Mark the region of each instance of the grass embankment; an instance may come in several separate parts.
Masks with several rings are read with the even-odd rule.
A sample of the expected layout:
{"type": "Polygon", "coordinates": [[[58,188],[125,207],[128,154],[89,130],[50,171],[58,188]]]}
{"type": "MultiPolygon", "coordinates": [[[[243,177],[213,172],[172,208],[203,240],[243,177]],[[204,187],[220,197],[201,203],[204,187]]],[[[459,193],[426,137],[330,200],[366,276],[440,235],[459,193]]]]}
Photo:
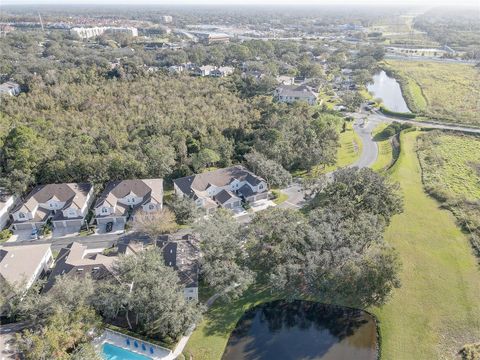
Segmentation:
{"type": "Polygon", "coordinates": [[[230,303],[216,302],[208,311],[205,315],[204,319],[196,328],[188,342],[184,353],[188,359],[191,355],[194,360],[216,360],[221,358],[227,343],[228,339],[236,324],[245,311],[254,306],[267,301],[276,300],[266,289],[256,287],[252,287],[239,299],[230,303]]]}
{"type": "Polygon", "coordinates": [[[437,359],[452,359],[464,344],[477,341],[480,337],[480,273],[466,236],[460,230],[455,224],[455,219],[449,211],[440,209],[439,203],[424,192],[421,179],[421,169],[415,152],[417,131],[402,135],[400,156],[390,173],[391,178],[400,183],[404,196],[405,208],[403,213],[394,217],[385,235],[388,242],[397,249],[403,264],[401,275],[402,288],[395,290],[390,301],[381,308],[373,310],[380,320],[380,330],[382,338],[381,357],[386,360],[437,359]]]}
{"type": "Polygon", "coordinates": [[[389,125],[382,123],[374,129],[372,133],[374,141],[376,141],[378,146],[378,156],[376,162],[370,167],[375,171],[382,172],[388,168],[392,164],[393,158],[393,150],[391,142],[391,138],[385,137],[381,137],[382,131],[389,125]]]}
{"type": "Polygon", "coordinates": [[[476,253],[480,258],[480,208],[479,204],[480,194],[480,138],[471,136],[448,134],[437,132],[430,132],[419,137],[418,152],[423,172],[423,181],[426,191],[440,201],[442,205],[452,211],[459,223],[471,236],[471,241],[476,253]]]}
{"type": "Polygon", "coordinates": [[[430,118],[453,122],[457,122],[480,126],[480,85],[480,71],[472,65],[464,64],[441,63],[437,62],[388,60],[386,64],[389,69],[394,72],[402,88],[403,94],[408,106],[413,112],[430,118]]]}

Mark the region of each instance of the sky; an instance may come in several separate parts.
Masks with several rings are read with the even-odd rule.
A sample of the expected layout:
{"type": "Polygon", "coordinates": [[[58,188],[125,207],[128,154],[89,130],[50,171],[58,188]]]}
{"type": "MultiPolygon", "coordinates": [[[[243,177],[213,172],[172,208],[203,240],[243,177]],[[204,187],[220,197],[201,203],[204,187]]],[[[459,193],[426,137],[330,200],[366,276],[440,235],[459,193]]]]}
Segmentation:
{"type": "Polygon", "coordinates": [[[311,5],[346,5],[350,4],[355,5],[371,4],[382,5],[401,5],[440,6],[444,5],[465,6],[474,6],[478,8],[480,17],[480,0],[382,0],[293,0],[0,0],[1,3],[10,5],[45,4],[105,4],[152,5],[247,5],[288,6],[311,5]]]}

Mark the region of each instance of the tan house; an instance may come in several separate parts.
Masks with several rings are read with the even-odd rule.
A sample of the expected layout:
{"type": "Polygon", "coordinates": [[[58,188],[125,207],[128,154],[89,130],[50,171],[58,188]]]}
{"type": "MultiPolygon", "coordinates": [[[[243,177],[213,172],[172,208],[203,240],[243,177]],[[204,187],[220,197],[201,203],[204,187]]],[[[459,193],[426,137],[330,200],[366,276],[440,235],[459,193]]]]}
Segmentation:
{"type": "Polygon", "coordinates": [[[0,248],[0,278],[11,285],[21,285],[28,289],[41,275],[46,273],[53,261],[50,244],[37,244],[33,245],[6,246],[0,248]]]}
{"type": "Polygon", "coordinates": [[[12,209],[11,214],[13,221],[13,228],[16,230],[40,228],[51,218],[54,228],[67,227],[73,227],[79,230],[83,224],[90,205],[93,199],[93,185],[86,183],[65,183],[61,184],[55,184],[41,185],[37,186],[29,193],[25,199],[12,209]]]}
{"type": "Polygon", "coordinates": [[[109,182],[99,197],[94,207],[95,217],[97,224],[105,224],[109,222],[116,224],[125,224],[131,215],[141,209],[144,211],[149,212],[161,210],[163,205],[163,179],[135,179],[131,180],[125,180],[109,182]]]}
{"type": "Polygon", "coordinates": [[[174,180],[174,188],[176,195],[182,197],[186,196],[194,200],[198,207],[202,207],[209,211],[219,207],[230,209],[240,207],[243,201],[252,203],[256,201],[268,198],[268,186],[265,180],[251,172],[242,166],[239,165],[230,167],[185,177],[174,180]]]}

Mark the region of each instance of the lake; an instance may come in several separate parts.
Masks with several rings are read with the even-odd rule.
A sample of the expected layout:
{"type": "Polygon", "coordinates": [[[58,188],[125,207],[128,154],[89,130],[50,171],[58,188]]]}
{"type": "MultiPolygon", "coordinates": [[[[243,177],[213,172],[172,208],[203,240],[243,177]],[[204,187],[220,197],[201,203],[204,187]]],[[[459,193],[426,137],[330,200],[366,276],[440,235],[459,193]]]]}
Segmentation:
{"type": "Polygon", "coordinates": [[[321,304],[313,302],[296,300],[292,302],[282,301],[269,302],[255,307],[247,311],[238,322],[228,341],[222,360],[290,360],[294,359],[303,360],[377,360],[377,337],[376,324],[372,316],[361,310],[321,304]]]}
{"type": "Polygon", "coordinates": [[[373,76],[373,82],[367,84],[368,91],[372,94],[374,98],[381,98],[385,107],[389,110],[397,112],[409,113],[410,111],[405,101],[399,84],[397,80],[387,75],[385,71],[381,71],[373,76]]]}

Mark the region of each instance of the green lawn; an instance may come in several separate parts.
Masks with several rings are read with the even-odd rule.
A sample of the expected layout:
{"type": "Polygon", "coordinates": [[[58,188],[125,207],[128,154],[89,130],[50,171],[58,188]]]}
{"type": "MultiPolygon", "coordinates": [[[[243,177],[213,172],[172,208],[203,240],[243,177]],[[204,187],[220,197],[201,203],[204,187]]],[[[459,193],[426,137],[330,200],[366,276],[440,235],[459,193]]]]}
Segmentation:
{"type": "Polygon", "coordinates": [[[276,198],[272,201],[277,205],[278,205],[284,202],[288,199],[288,195],[282,192],[278,189],[272,189],[272,192],[275,197],[276,198]]]}
{"type": "Polygon", "coordinates": [[[408,106],[413,112],[433,118],[442,120],[476,125],[480,126],[480,85],[480,71],[472,65],[419,61],[387,60],[386,65],[394,71],[401,84],[403,93],[408,106]]]}
{"type": "MultiPolygon", "coordinates": [[[[390,139],[380,139],[376,140],[378,147],[378,156],[376,162],[370,167],[375,171],[382,172],[392,163],[393,159],[393,151],[390,139]]],[[[388,125],[382,122],[372,133],[373,137],[382,132],[388,125]]]]}
{"type": "Polygon", "coordinates": [[[405,212],[394,217],[386,233],[386,238],[399,252],[403,265],[401,276],[403,286],[395,291],[390,301],[380,309],[374,309],[374,313],[379,317],[382,340],[382,358],[387,360],[438,359],[452,359],[464,343],[471,343],[480,339],[480,272],[466,237],[455,224],[455,219],[450,212],[439,208],[439,203],[424,193],[422,186],[420,166],[415,151],[417,131],[402,135],[401,155],[391,172],[391,177],[400,183],[404,194],[405,212]]]}

